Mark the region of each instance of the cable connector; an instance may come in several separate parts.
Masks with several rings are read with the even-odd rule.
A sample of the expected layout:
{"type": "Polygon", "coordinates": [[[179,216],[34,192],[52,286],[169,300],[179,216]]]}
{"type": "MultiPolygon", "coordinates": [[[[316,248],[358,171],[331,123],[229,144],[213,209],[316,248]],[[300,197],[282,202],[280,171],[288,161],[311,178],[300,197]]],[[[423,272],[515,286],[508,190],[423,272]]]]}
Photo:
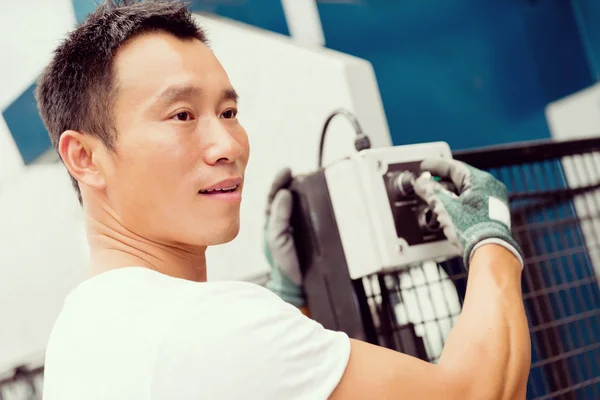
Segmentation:
{"type": "Polygon", "coordinates": [[[370,149],[371,147],[371,143],[369,138],[366,134],[362,133],[361,133],[356,136],[354,143],[356,151],[359,152],[363,150],[370,149]]]}
{"type": "Polygon", "coordinates": [[[318,158],[318,169],[322,168],[325,137],[331,120],[337,115],[343,115],[350,121],[356,133],[355,144],[356,151],[359,151],[371,148],[370,138],[364,133],[355,115],[346,109],[337,109],[328,116],[323,127],[320,138],[318,158]]]}

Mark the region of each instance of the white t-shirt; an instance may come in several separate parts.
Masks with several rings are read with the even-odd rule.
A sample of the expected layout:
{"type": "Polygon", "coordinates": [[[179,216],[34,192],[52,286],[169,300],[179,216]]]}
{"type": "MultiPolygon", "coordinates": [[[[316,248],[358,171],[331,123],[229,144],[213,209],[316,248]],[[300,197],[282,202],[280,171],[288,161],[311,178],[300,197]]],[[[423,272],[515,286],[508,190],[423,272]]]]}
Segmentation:
{"type": "Polygon", "coordinates": [[[198,283],[170,277],[145,268],[132,267],[109,271],[83,282],[69,294],[51,334],[46,353],[44,391],[44,400],[115,400],[282,399],[326,399],[339,383],[348,362],[350,351],[349,337],[343,333],[327,330],[263,287],[245,282],[220,282],[198,283]]]}

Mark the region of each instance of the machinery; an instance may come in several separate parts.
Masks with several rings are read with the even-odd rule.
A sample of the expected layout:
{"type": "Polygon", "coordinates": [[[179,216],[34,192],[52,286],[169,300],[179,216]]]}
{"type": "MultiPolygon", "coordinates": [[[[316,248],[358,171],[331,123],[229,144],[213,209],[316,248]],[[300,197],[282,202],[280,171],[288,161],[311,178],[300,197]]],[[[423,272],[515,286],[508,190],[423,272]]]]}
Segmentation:
{"type": "MultiPolygon", "coordinates": [[[[421,174],[420,162],[427,157],[453,158],[447,143],[439,142],[371,149],[368,138],[352,114],[342,110],[334,112],[326,121],[321,137],[318,169],[312,173],[296,176],[289,187],[294,197],[292,219],[296,247],[305,282],[305,289],[308,303],[319,307],[311,307],[311,316],[327,328],[345,331],[352,337],[375,343],[374,327],[369,324],[371,311],[365,303],[356,299],[371,295],[359,279],[376,274],[405,270],[428,261],[443,262],[459,255],[444,235],[434,213],[414,192],[412,185],[415,178],[421,174]],[[324,167],[322,165],[324,139],[329,123],[334,116],[342,113],[353,123],[357,136],[355,141],[356,153],[324,167]],[[335,300],[328,297],[335,292],[335,300]]],[[[451,191],[455,190],[452,184],[433,177],[451,191]]],[[[416,348],[422,348],[415,333],[410,330],[416,348]]]]}
{"type": "MultiPolygon", "coordinates": [[[[600,138],[556,142],[547,140],[451,153],[445,142],[371,149],[358,123],[354,121],[357,137],[355,154],[326,166],[319,165],[314,172],[294,178],[290,188],[294,196],[293,231],[304,280],[305,293],[311,317],[329,329],[343,331],[351,337],[395,350],[434,363],[438,361],[448,334],[460,314],[466,291],[468,276],[462,262],[439,229],[435,216],[412,191],[412,179],[419,174],[419,162],[426,157],[452,158],[489,172],[506,185],[510,201],[513,236],[522,248],[525,262],[523,273],[523,297],[531,334],[532,362],[527,388],[527,399],[572,398],[600,398],[599,346],[600,296],[597,274],[600,268],[598,219],[600,207],[600,138]]],[[[326,123],[322,134],[320,156],[321,161],[326,123]]],[[[452,191],[452,184],[442,182],[452,191]]]]}
{"type": "MultiPolygon", "coordinates": [[[[412,180],[421,173],[418,165],[426,157],[452,158],[451,151],[446,142],[431,143],[364,150],[311,174],[296,177],[292,187],[295,198],[295,216],[294,225],[299,253],[309,257],[303,264],[327,262],[335,248],[342,251],[352,280],[378,272],[388,272],[431,260],[440,262],[458,255],[444,236],[433,212],[412,190],[412,180]]],[[[453,190],[451,182],[442,182],[449,188],[453,190]]]]}

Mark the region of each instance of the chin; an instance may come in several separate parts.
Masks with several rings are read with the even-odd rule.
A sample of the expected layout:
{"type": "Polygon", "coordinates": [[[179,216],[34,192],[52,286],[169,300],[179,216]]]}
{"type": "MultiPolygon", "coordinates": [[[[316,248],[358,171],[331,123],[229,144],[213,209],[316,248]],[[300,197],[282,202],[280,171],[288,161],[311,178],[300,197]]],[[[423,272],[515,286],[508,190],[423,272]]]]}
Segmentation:
{"type": "Polygon", "coordinates": [[[224,244],[228,243],[232,241],[236,238],[239,233],[240,224],[238,220],[229,224],[225,227],[216,231],[211,232],[211,237],[207,239],[208,246],[212,246],[224,244]]]}

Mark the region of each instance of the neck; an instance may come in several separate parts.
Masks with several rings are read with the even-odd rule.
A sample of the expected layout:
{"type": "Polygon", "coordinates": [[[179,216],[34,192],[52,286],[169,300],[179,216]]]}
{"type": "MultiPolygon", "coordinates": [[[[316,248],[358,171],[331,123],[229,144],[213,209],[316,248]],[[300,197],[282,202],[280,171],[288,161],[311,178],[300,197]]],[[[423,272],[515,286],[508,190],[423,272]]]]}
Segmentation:
{"type": "Polygon", "coordinates": [[[141,236],[124,227],[113,209],[105,206],[93,213],[86,212],[86,232],[90,249],[90,271],[93,276],[110,270],[134,266],[148,268],[173,277],[194,281],[202,282],[206,281],[206,260],[205,255],[206,247],[195,247],[170,243],[164,243],[141,236]]]}

